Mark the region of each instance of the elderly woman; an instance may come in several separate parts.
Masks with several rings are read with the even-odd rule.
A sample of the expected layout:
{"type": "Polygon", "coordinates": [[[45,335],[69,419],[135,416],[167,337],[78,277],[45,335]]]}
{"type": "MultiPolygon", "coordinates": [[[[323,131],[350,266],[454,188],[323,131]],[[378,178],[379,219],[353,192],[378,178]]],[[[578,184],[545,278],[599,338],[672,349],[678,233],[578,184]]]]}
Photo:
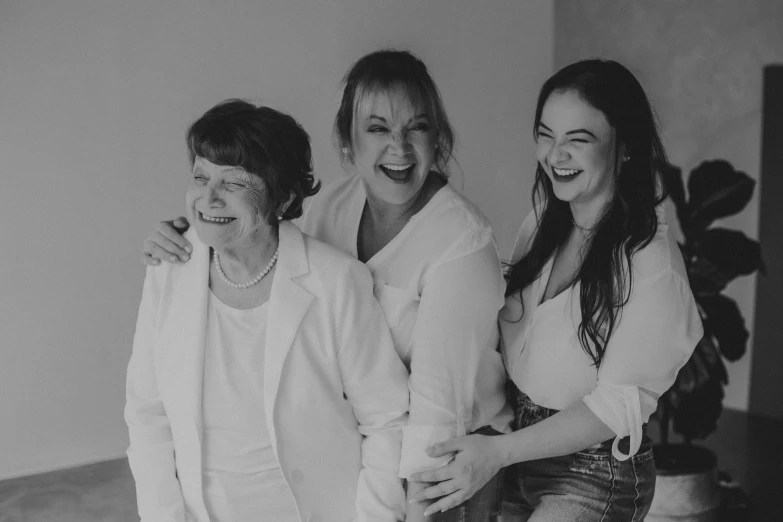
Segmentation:
{"type": "Polygon", "coordinates": [[[404,519],[405,497],[398,475],[402,432],[408,406],[407,373],[397,354],[366,267],[355,259],[305,235],[287,221],[300,215],[304,198],[315,193],[308,134],[289,116],[241,101],[227,101],[211,109],[192,125],[186,136],[193,171],[186,195],[187,214],[193,226],[186,236],[192,246],[191,263],[148,268],[128,372],[126,416],[130,437],[129,460],[136,484],[141,521],[323,521],[395,521],[404,519]]]}
{"type": "MultiPolygon", "coordinates": [[[[350,175],[329,185],[308,205],[299,223],[303,231],[340,249],[365,262],[372,273],[376,295],[384,311],[398,354],[410,371],[410,417],[404,430],[400,476],[404,478],[445,464],[450,456],[430,457],[425,452],[428,445],[471,433],[495,434],[507,431],[512,414],[506,403],[505,373],[497,345],[498,339],[497,314],[503,304],[503,278],[490,223],[480,210],[448,184],[447,173],[455,138],[437,88],[424,63],[406,51],[383,50],[361,57],[346,74],[341,103],[334,124],[335,140],[350,175]]],[[[145,243],[144,263],[155,264],[176,255],[187,261],[187,243],[172,225],[187,225],[182,218],[178,223],[163,222],[145,243]]],[[[440,513],[431,520],[488,521],[497,509],[497,480],[492,480],[468,501],[446,513],[440,513]]],[[[422,520],[429,501],[409,504],[407,520],[422,520]]],[[[412,499],[424,485],[409,482],[407,494],[412,499]]]]}

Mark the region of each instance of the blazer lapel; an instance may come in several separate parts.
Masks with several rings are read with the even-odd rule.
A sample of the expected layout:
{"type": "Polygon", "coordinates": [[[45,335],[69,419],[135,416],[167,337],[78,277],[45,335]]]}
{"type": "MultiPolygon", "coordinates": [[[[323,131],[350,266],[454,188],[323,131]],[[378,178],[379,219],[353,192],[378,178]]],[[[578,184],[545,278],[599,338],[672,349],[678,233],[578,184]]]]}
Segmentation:
{"type": "Polygon", "coordinates": [[[192,229],[186,235],[193,246],[192,260],[172,271],[170,282],[171,303],[167,313],[168,317],[161,318],[164,322],[162,336],[165,346],[165,361],[164,365],[167,376],[163,385],[167,387],[167,396],[176,402],[178,410],[183,412],[191,418],[198,433],[200,443],[202,416],[202,389],[209,288],[209,248],[200,241],[192,229]]]}
{"type": "MultiPolygon", "coordinates": [[[[264,373],[264,397],[267,426],[273,427],[274,407],[281,378],[282,369],[295,335],[308,308],[313,299],[312,295],[295,282],[294,278],[308,272],[309,267],[302,233],[293,224],[282,222],[279,231],[279,255],[270,297],[266,337],[264,373]]],[[[275,430],[270,429],[270,433],[275,439],[275,430]]],[[[272,440],[276,447],[276,440],[272,440]]]]}
{"type": "Polygon", "coordinates": [[[185,234],[193,246],[191,261],[172,270],[167,291],[171,298],[169,306],[160,317],[162,324],[161,338],[164,350],[162,363],[164,374],[161,384],[174,412],[187,429],[181,433],[188,433],[177,441],[178,450],[177,459],[183,471],[180,481],[183,493],[199,503],[192,507],[194,520],[203,522],[209,519],[202,495],[202,416],[202,392],[209,291],[209,248],[198,239],[193,228],[185,234]]]}

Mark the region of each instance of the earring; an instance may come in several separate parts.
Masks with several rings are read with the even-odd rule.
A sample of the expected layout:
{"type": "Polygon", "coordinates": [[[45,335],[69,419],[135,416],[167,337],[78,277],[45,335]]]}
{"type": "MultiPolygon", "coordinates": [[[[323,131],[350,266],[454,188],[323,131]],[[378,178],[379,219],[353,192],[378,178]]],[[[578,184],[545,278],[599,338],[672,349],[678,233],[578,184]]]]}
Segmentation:
{"type": "Polygon", "coordinates": [[[344,147],[341,150],[341,152],[346,155],[347,155],[349,151],[348,152],[348,148],[344,147]]]}

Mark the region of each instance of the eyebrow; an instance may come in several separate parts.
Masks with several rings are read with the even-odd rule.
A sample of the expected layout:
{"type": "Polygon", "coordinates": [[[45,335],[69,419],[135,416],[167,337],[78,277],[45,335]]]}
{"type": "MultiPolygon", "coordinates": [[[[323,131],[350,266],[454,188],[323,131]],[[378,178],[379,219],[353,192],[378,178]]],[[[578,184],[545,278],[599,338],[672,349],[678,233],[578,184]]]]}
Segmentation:
{"type": "MultiPolygon", "coordinates": [[[[566,132],[566,135],[570,135],[583,133],[589,135],[595,139],[598,140],[597,136],[589,130],[585,129],[577,129],[566,132]]],[[[539,121],[539,127],[542,127],[548,131],[553,132],[550,128],[543,123],[539,121]]]]}
{"type": "MultiPolygon", "coordinates": [[[[225,173],[234,173],[239,176],[243,176],[248,177],[250,176],[248,172],[241,167],[233,166],[225,168],[222,172],[225,173]]],[[[208,174],[202,166],[198,164],[194,164],[193,173],[197,173],[208,174]]]]}
{"type": "MultiPolygon", "coordinates": [[[[376,115],[372,114],[368,116],[367,120],[369,120],[373,119],[381,121],[383,123],[388,123],[386,119],[383,117],[376,115]]],[[[410,121],[418,119],[429,119],[429,117],[426,113],[422,113],[417,115],[416,115],[408,121],[410,121]]]]}

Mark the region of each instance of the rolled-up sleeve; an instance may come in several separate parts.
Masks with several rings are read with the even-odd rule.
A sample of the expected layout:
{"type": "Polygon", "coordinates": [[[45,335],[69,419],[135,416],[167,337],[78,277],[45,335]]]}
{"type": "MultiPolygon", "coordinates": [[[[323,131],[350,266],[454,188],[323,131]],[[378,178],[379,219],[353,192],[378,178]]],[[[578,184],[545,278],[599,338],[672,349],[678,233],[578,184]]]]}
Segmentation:
{"type": "Polygon", "coordinates": [[[363,436],[361,457],[362,463],[356,498],[357,522],[404,520],[406,508],[404,491],[398,474],[400,458],[402,431],[407,419],[408,399],[408,372],[397,354],[382,311],[373,294],[372,279],[365,266],[357,262],[351,264],[339,284],[344,289],[344,298],[340,304],[341,313],[336,330],[345,334],[338,356],[344,391],[359,424],[358,430],[363,436]]]}
{"type": "Polygon", "coordinates": [[[630,298],[623,308],[615,330],[609,341],[599,370],[597,388],[583,399],[587,405],[617,436],[613,445],[613,455],[619,460],[625,460],[636,454],[641,444],[642,426],[656,409],[658,399],[674,382],[679,371],[689,358],[704,333],[696,304],[687,281],[676,271],[666,270],[656,275],[634,284],[630,298]],[[629,454],[623,454],[618,447],[619,440],[627,435],[630,440],[629,454]]]}
{"type": "Polygon", "coordinates": [[[125,418],[129,431],[130,445],[127,452],[130,467],[135,480],[138,510],[142,522],[152,521],[171,522],[185,522],[184,502],[176,475],[173,441],[169,422],[158,389],[153,352],[154,336],[160,292],[156,271],[163,269],[148,267],[137,322],[132,353],[127,370],[125,418]]]}
{"type": "Polygon", "coordinates": [[[473,244],[476,248],[460,257],[452,257],[435,268],[422,290],[412,341],[409,387],[410,391],[410,411],[408,424],[404,429],[400,477],[407,477],[417,472],[441,466],[448,461],[448,457],[430,458],[425,453],[427,446],[469,433],[473,422],[473,406],[480,358],[484,350],[496,348],[498,339],[497,314],[503,303],[503,280],[495,242],[489,236],[471,237],[464,244],[473,244]]]}

